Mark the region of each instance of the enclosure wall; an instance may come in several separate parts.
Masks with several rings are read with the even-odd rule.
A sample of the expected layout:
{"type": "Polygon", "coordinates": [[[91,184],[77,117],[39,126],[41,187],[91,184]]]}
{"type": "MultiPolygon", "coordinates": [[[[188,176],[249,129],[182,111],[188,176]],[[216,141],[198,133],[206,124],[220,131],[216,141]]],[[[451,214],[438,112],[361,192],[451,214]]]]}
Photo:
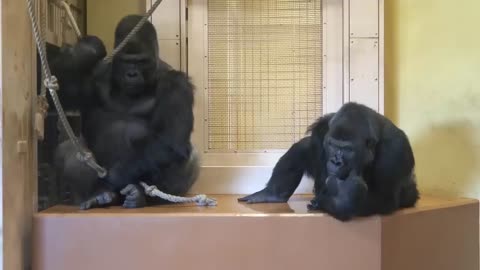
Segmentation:
{"type": "Polygon", "coordinates": [[[470,1],[426,0],[421,1],[409,0],[386,1],[385,21],[386,31],[386,91],[386,115],[391,118],[407,132],[411,139],[417,163],[417,177],[422,192],[438,195],[464,196],[480,198],[480,84],[478,79],[480,68],[480,37],[477,32],[480,1],[470,1]]]}

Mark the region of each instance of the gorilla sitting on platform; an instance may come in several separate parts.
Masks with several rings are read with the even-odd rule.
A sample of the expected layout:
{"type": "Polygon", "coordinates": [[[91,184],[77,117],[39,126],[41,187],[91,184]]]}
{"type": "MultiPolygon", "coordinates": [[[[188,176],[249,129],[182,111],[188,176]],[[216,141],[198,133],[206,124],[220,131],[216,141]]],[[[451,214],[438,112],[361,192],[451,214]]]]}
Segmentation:
{"type": "Polygon", "coordinates": [[[311,210],[320,210],[328,213],[339,220],[346,221],[355,216],[364,216],[376,214],[389,214],[400,208],[411,207],[415,205],[419,197],[414,170],[414,156],[407,136],[389,120],[366,106],[354,103],[347,103],[336,113],[328,114],[322,117],[309,128],[311,135],[294,144],[278,162],[275,167],[266,188],[251,195],[238,199],[250,203],[286,202],[298,186],[304,173],[312,177],[315,181],[315,197],[307,207],[311,210]]]}
{"type": "MultiPolygon", "coordinates": [[[[139,185],[139,181],[143,181],[150,185],[155,185],[164,192],[176,195],[184,195],[190,188],[198,176],[198,160],[190,140],[193,124],[194,87],[185,73],[173,70],[159,58],[156,30],[148,21],[121,52],[114,57],[111,63],[102,62],[106,52],[103,42],[95,36],[84,36],[75,46],[63,48],[59,56],[51,65],[53,74],[57,76],[60,86],[59,94],[62,101],[72,101],[64,106],[80,109],[82,118],[82,142],[93,154],[99,164],[108,170],[107,179],[99,179],[94,170],[76,159],[76,150],[69,141],[62,143],[56,151],[56,167],[62,178],[69,183],[76,203],[80,204],[81,209],[121,204],[127,208],[143,207],[148,203],[163,202],[154,198],[146,198],[143,188],[139,185]]],[[[142,16],[130,15],[120,20],[115,33],[115,47],[119,44],[139,21],[142,16]]]]}

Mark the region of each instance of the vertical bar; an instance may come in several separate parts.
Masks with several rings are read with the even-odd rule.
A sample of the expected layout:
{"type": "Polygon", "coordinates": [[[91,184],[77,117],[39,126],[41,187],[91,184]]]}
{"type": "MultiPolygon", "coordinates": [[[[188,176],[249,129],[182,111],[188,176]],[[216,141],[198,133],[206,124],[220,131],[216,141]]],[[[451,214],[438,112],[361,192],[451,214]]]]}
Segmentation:
{"type": "Polygon", "coordinates": [[[203,28],[201,28],[203,32],[203,87],[199,88],[203,91],[203,110],[204,110],[202,122],[203,122],[203,132],[204,136],[203,141],[204,142],[203,146],[205,154],[209,149],[209,128],[208,124],[209,108],[209,97],[208,93],[210,89],[209,88],[209,79],[208,54],[209,48],[208,41],[208,0],[202,0],[198,1],[201,6],[202,7],[196,10],[201,13],[203,18],[203,28]]]}
{"type": "Polygon", "coordinates": [[[385,32],[384,27],[384,0],[378,0],[378,5],[379,19],[378,26],[379,31],[378,35],[379,63],[378,73],[379,71],[378,80],[378,89],[379,93],[378,98],[378,112],[383,115],[385,111],[384,102],[385,104],[384,91],[384,76],[385,78],[384,71],[384,41],[385,37],[384,32],[385,32]]]}

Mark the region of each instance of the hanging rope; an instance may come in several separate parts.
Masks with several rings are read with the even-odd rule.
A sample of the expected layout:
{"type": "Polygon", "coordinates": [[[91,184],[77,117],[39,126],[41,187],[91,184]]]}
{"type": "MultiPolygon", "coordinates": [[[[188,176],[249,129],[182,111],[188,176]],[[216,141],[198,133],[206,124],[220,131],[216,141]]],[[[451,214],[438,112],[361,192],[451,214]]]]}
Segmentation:
{"type": "MultiPolygon", "coordinates": [[[[70,140],[78,151],[77,158],[83,162],[87,163],[91,167],[96,170],[99,177],[103,178],[107,175],[107,171],[96,163],[92,154],[81,146],[72,129],[69,124],[62,107],[60,101],[56,92],[59,88],[58,82],[56,77],[52,75],[47,60],[45,40],[39,30],[38,23],[35,18],[33,0],[26,0],[27,2],[28,10],[31,21],[34,36],[40,59],[45,80],[44,81],[44,86],[48,89],[55,107],[58,113],[60,119],[70,140]]],[[[35,119],[38,119],[37,115],[35,119]]]]}
{"type": "MultiPolygon", "coordinates": [[[[70,140],[77,149],[77,158],[81,161],[85,163],[96,171],[99,178],[105,178],[107,175],[107,170],[97,164],[91,152],[82,146],[75,135],[66,117],[56,92],[59,88],[57,78],[53,76],[47,62],[47,57],[45,45],[45,39],[43,33],[43,29],[39,31],[38,23],[35,18],[33,4],[32,0],[27,0],[28,9],[36,44],[38,49],[42,66],[44,82],[44,87],[41,92],[39,98],[45,101],[46,107],[42,104],[41,112],[46,111],[41,119],[42,123],[48,107],[46,100],[46,92],[45,88],[48,88],[62,124],[70,140]]],[[[156,186],[149,186],[143,182],[139,182],[144,188],[147,195],[153,197],[155,196],[173,203],[195,203],[199,206],[215,206],[217,203],[215,199],[208,198],[204,193],[193,197],[183,197],[171,195],[160,191],[156,186]]],[[[111,55],[104,58],[103,61],[107,62],[111,61],[116,54],[124,48],[126,44],[130,41],[146,22],[163,0],[157,0],[151,8],[117,47],[113,51],[111,55]]],[[[70,7],[64,0],[59,3],[66,11],[67,16],[77,36],[81,38],[81,33],[77,24],[71,12],[70,7]]],[[[46,21],[42,16],[42,22],[46,21]]],[[[35,120],[37,123],[37,114],[35,120]]]]}
{"type": "MultiPolygon", "coordinates": [[[[40,94],[37,99],[36,104],[36,109],[37,111],[35,115],[34,121],[35,129],[37,136],[39,140],[43,140],[45,134],[44,130],[45,130],[44,126],[45,122],[44,120],[47,114],[49,105],[46,96],[46,89],[45,84],[41,84],[40,94]]],[[[41,15],[40,20],[41,28],[40,26],[41,32],[41,39],[45,41],[45,37],[46,21],[45,16],[43,12],[40,12],[41,15]]],[[[41,83],[46,79],[44,73],[41,73],[41,83]]]]}
{"type": "Polygon", "coordinates": [[[61,5],[66,12],[66,13],[71,25],[75,32],[77,36],[77,37],[81,37],[81,32],[79,28],[71,11],[70,5],[64,1],[61,1],[59,4],[61,5]]]}

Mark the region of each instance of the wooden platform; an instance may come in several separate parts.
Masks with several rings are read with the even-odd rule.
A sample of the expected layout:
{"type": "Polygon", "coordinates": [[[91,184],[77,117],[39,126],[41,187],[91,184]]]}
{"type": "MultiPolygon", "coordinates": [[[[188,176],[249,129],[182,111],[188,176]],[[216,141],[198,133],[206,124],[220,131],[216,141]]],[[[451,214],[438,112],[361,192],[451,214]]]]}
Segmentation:
{"type": "Polygon", "coordinates": [[[400,211],[387,217],[360,218],[344,224],[324,214],[307,212],[306,205],[311,197],[299,196],[292,198],[288,204],[264,204],[250,205],[237,203],[237,196],[214,196],[218,201],[218,206],[209,208],[186,205],[172,205],[130,210],[115,208],[82,211],[66,206],[57,206],[37,214],[34,219],[34,270],[127,269],[213,269],[240,270],[273,269],[377,270],[479,270],[479,216],[478,201],[469,199],[452,199],[422,198],[417,207],[400,211]]]}

